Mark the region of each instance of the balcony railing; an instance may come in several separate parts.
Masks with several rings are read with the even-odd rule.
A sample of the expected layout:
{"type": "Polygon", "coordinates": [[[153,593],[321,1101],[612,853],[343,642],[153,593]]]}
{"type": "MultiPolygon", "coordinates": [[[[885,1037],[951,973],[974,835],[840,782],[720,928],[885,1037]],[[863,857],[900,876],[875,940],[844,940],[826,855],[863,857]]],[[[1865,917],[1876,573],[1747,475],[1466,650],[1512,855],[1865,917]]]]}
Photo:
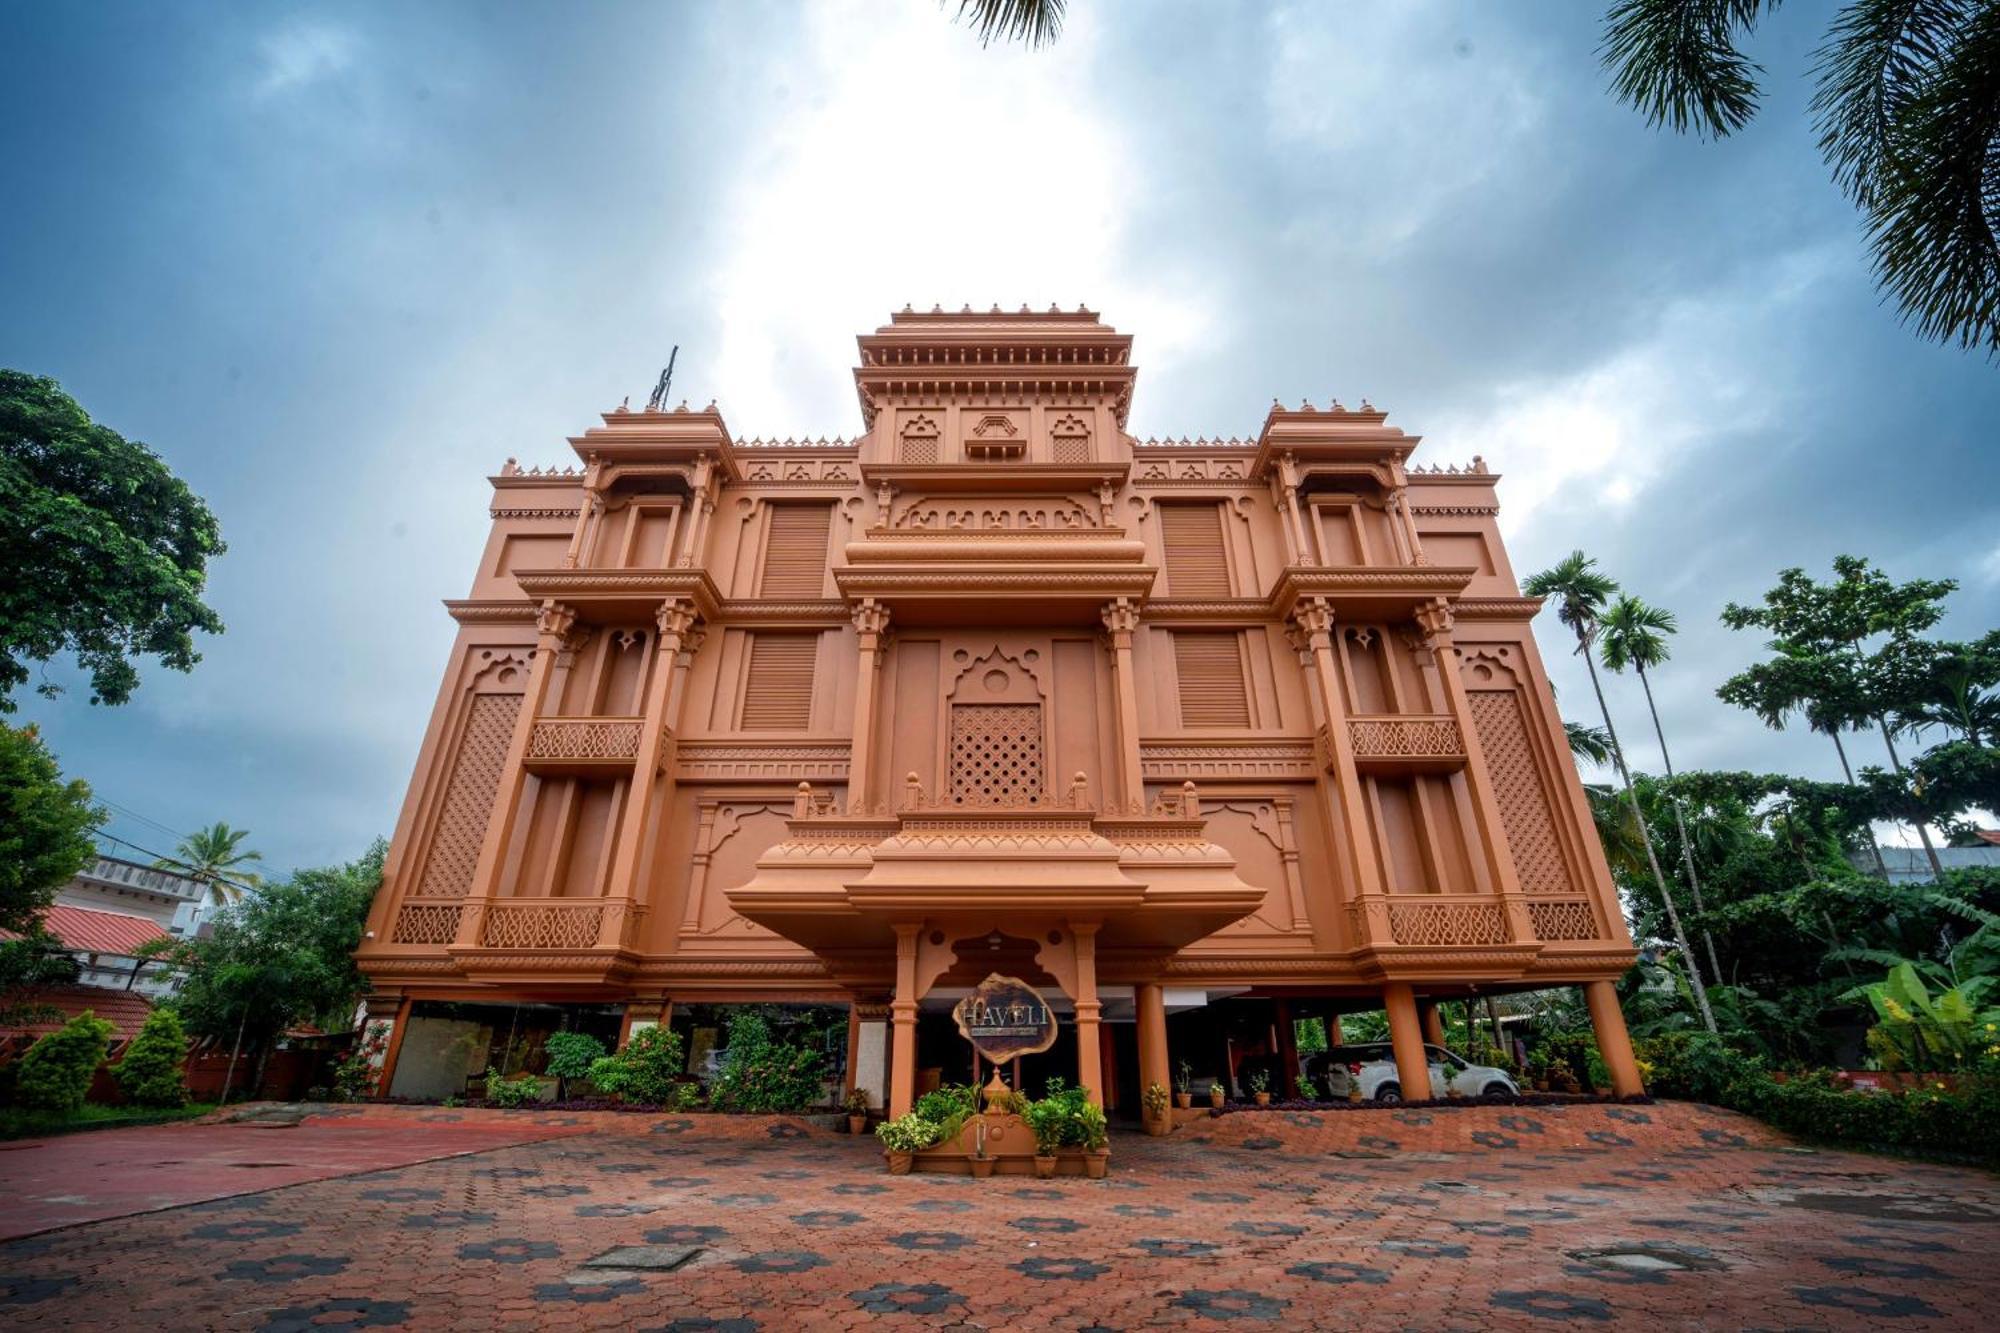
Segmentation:
{"type": "Polygon", "coordinates": [[[602,898],[580,899],[527,898],[495,900],[487,905],[479,939],[481,948],[508,950],[554,950],[575,951],[619,947],[643,910],[627,900],[602,898]]]}
{"type": "Polygon", "coordinates": [[[1465,745],[1457,720],[1445,715],[1352,716],[1347,722],[1350,744],[1358,768],[1364,771],[1446,771],[1465,765],[1465,745]]]}
{"type": "MultiPolygon", "coordinates": [[[[1368,898],[1349,907],[1356,938],[1382,940],[1404,947],[1441,947],[1496,946],[1533,942],[1510,939],[1506,905],[1493,896],[1408,893],[1368,898]]],[[[1605,939],[1592,901],[1587,896],[1531,897],[1524,900],[1534,942],[1588,941],[1605,939]]]]}
{"type": "Polygon", "coordinates": [[[455,938],[463,907],[460,902],[409,902],[400,906],[391,931],[390,943],[404,945],[449,946],[455,938]]]}
{"type": "Polygon", "coordinates": [[[1585,941],[1605,938],[1604,932],[1600,929],[1592,902],[1588,897],[1564,897],[1556,898],[1532,896],[1527,899],[1527,909],[1536,937],[1543,941],[1585,941]]]}
{"type": "Polygon", "coordinates": [[[610,774],[629,768],[637,757],[644,721],[637,717],[549,717],[534,723],[524,764],[533,772],[585,775],[600,773],[610,774]]]}

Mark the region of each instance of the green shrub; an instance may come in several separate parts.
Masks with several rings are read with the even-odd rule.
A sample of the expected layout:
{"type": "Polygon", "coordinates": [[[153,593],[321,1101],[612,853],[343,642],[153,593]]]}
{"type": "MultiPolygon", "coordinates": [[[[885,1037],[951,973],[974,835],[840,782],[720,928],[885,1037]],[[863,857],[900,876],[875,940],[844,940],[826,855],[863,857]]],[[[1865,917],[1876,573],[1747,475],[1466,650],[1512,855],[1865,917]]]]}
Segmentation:
{"type": "Polygon", "coordinates": [[[1724,1105],[1730,1104],[1729,1090],[1738,1083],[1763,1075],[1761,1066],[1730,1048],[1720,1037],[1706,1033],[1674,1033],[1642,1039],[1634,1044],[1635,1057],[1649,1068],[1646,1079],[1648,1090],[1658,1096],[1724,1105]]]}
{"type": "Polygon", "coordinates": [[[179,1018],[171,1009],[157,1008],[150,1015],[113,1071],[125,1099],[134,1105],[150,1107],[179,1107],[187,1102],[185,1071],[188,1041],[179,1018]]]}
{"type": "Polygon", "coordinates": [[[946,1084],[921,1096],[917,1101],[914,1110],[915,1114],[938,1125],[943,1139],[955,1138],[967,1120],[978,1111],[979,1090],[969,1085],[954,1085],[946,1084]]]}
{"type": "Polygon", "coordinates": [[[877,1137],[889,1152],[913,1153],[930,1147],[940,1141],[943,1132],[938,1124],[913,1111],[905,1116],[884,1122],[876,1127],[877,1137]]]}
{"type": "Polygon", "coordinates": [[[62,1029],[41,1037],[21,1060],[15,1094],[17,1101],[27,1108],[73,1113],[84,1104],[94,1073],[103,1061],[113,1026],[87,1010],[70,1020],[62,1029]]]}
{"type": "Polygon", "coordinates": [[[754,1011],[739,1011],[729,1019],[728,1041],[718,1076],[710,1090],[711,1101],[722,1110],[757,1113],[780,1113],[800,1111],[820,1102],[826,1062],[820,1051],[776,1040],[765,1017],[754,1011]]]}
{"type": "Polygon", "coordinates": [[[686,1111],[698,1108],[704,1100],[704,1091],[698,1082],[690,1081],[676,1082],[672,1087],[669,1105],[674,1111],[686,1111]]]}
{"type": "Polygon", "coordinates": [[[656,1025],[635,1030],[624,1048],[615,1053],[595,1059],[587,1067],[587,1077],[598,1091],[634,1103],[650,1105],[669,1105],[675,1096],[675,1081],[682,1071],[684,1062],[681,1039],[666,1026],[656,1025]]]}
{"type": "Polygon", "coordinates": [[[539,1077],[524,1074],[511,1079],[505,1077],[496,1069],[489,1067],[486,1073],[486,1099],[503,1108],[516,1109],[540,1100],[541,1084],[539,1077]]]}
{"type": "Polygon", "coordinates": [[[567,1097],[569,1080],[587,1077],[595,1062],[608,1054],[604,1045],[596,1036],[574,1031],[564,1031],[550,1034],[545,1043],[546,1073],[558,1079],[558,1097],[567,1097]]]}

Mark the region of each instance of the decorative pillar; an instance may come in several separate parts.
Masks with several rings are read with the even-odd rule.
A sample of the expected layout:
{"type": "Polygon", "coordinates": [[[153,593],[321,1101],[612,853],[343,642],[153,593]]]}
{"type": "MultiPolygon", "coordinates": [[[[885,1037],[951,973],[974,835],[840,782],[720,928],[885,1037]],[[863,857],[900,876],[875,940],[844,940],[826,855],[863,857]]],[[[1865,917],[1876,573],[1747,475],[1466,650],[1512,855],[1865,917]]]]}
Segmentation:
{"type": "Polygon", "coordinates": [[[916,964],[921,923],[901,923],[896,925],[896,987],[891,1006],[893,1033],[889,1109],[890,1118],[897,1118],[910,1112],[914,1102],[918,997],[916,993],[916,964]]]}
{"type": "Polygon", "coordinates": [[[1076,993],[1074,997],[1078,1054],[1078,1082],[1088,1093],[1091,1101],[1102,1104],[1102,1061],[1099,1018],[1101,1010],[1096,983],[1095,956],[1095,936],[1099,928],[1097,923],[1072,924],[1070,928],[1075,958],[1076,993]]]}
{"type": "Polygon", "coordinates": [[[1644,1089],[1614,985],[1610,980],[1587,982],[1583,987],[1600,1056],[1611,1075],[1614,1093],[1621,1097],[1644,1095],[1644,1089]]]}
{"type": "Polygon", "coordinates": [[[1341,1015],[1335,1014],[1329,1016],[1326,1020],[1327,1037],[1329,1048],[1339,1047],[1345,1044],[1341,1015]]]}
{"type": "Polygon", "coordinates": [[[1418,1000],[1417,1006],[1424,1038],[1427,1043],[1441,1047],[1446,1045],[1445,1026],[1440,1002],[1433,1000],[1418,1000]]]}
{"type": "Polygon", "coordinates": [[[1428,1063],[1412,987],[1407,983],[1389,983],[1384,990],[1384,1002],[1400,1087],[1405,1100],[1428,1100],[1431,1096],[1428,1063]]]}
{"type": "Polygon", "coordinates": [[[1279,457],[1278,481],[1284,504],[1285,527],[1294,551],[1294,564],[1319,564],[1314,543],[1308,537],[1298,499],[1298,480],[1295,457],[1286,452],[1279,457]]]}
{"type": "Polygon", "coordinates": [[[583,500],[579,507],[579,515],[564,561],[564,568],[575,568],[582,564],[590,550],[595,529],[600,525],[605,507],[605,500],[601,491],[594,489],[598,468],[594,461],[587,469],[583,500]]]}
{"type": "Polygon", "coordinates": [[[688,568],[698,564],[707,521],[714,508],[715,467],[712,459],[705,455],[696,460],[690,484],[689,516],[681,551],[675,563],[679,567],[688,568]]]}
{"type": "Polygon", "coordinates": [[[1156,1084],[1170,1092],[1173,1088],[1167,1033],[1163,986],[1157,982],[1140,984],[1135,987],[1139,1073],[1142,1091],[1156,1084]]]}
{"type": "Polygon", "coordinates": [[[1117,740],[1122,800],[1127,814],[1139,814],[1145,809],[1143,775],[1139,750],[1139,724],[1131,638],[1139,625],[1139,609],[1130,599],[1120,598],[1103,608],[1102,619],[1108,633],[1113,660],[1114,687],[1117,707],[1117,740]]]}
{"type": "Polygon", "coordinates": [[[1415,612],[1424,647],[1432,653],[1436,671],[1444,691],[1448,710],[1458,728],[1467,762],[1465,773],[1477,826],[1479,853],[1490,884],[1502,900],[1511,941],[1531,942],[1535,937],[1481,744],[1473,721],[1451,633],[1453,618],[1449,603],[1438,598],[1415,612]]]}
{"type": "Polygon", "coordinates": [[[1359,943],[1372,946],[1393,944],[1379,865],[1347,723],[1347,716],[1331,638],[1335,618],[1330,603],[1322,598],[1302,600],[1292,612],[1312,662],[1311,680],[1316,683],[1325,725],[1326,746],[1334,771],[1334,804],[1343,829],[1349,882],[1355,886],[1356,928],[1359,943]]]}
{"type": "Polygon", "coordinates": [[[852,617],[858,634],[859,654],[847,794],[848,814],[866,814],[877,807],[871,796],[873,747],[875,739],[874,719],[879,672],[883,654],[883,642],[890,620],[888,609],[869,597],[853,608],[852,617]]]}
{"type": "Polygon", "coordinates": [[[537,640],[522,701],[508,746],[472,880],[472,887],[460,916],[453,947],[477,947],[481,938],[487,905],[500,891],[506,852],[515,829],[528,776],[524,764],[535,726],[544,711],[556,657],[564,650],[577,622],[574,610],[550,600],[544,603],[537,617],[537,640]]]}
{"type": "Polygon", "coordinates": [[[692,603],[678,599],[665,602],[656,610],[657,635],[655,661],[648,679],[636,757],[613,852],[608,891],[610,897],[622,897],[635,903],[639,900],[640,882],[665,819],[654,816],[676,683],[681,676],[678,661],[684,638],[694,626],[695,615],[692,603]]]}

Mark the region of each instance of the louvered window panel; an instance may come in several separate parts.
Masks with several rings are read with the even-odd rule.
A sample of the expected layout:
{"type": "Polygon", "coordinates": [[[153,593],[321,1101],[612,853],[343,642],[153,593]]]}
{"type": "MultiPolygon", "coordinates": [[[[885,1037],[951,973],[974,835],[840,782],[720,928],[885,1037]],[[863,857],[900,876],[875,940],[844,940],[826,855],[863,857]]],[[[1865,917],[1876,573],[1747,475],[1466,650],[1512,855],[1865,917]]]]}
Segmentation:
{"type": "Polygon", "coordinates": [[[1168,504],[1159,507],[1169,595],[1176,598],[1231,595],[1231,590],[1220,506],[1213,504],[1168,504]]]}
{"type": "Polygon", "coordinates": [[[818,635],[758,633],[751,637],[748,674],[741,721],[743,730],[805,730],[810,723],[818,635]]]}
{"type": "Polygon", "coordinates": [[[831,508],[821,504],[778,504],[768,508],[768,533],[759,595],[767,597],[819,598],[823,590],[831,508]]]}
{"type": "Polygon", "coordinates": [[[1188,727],[1249,727],[1250,721],[1239,634],[1229,632],[1181,632],[1173,634],[1182,724],[1188,727]]]}

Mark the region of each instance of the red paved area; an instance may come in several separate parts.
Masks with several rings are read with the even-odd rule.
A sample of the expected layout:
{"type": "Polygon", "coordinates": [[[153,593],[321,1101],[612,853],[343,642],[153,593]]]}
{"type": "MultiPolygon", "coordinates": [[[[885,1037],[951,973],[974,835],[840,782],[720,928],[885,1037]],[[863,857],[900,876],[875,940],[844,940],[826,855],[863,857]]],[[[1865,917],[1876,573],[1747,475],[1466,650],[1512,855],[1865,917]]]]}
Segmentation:
{"type": "MultiPolygon", "coordinates": [[[[2000,1285],[2000,1180],[1986,1173],[1833,1152],[1801,1152],[1749,1120],[1700,1107],[1667,1105],[1236,1114],[1190,1126],[1168,1140],[1118,1135],[1108,1180],[886,1176],[872,1144],[780,1119],[586,1116],[578,1134],[84,1226],[0,1245],[0,1319],[10,1327],[302,1329],[330,1326],[492,1329],[623,1327],[728,1333],[801,1328],[1530,1328],[1561,1324],[1739,1328],[1988,1325],[2000,1285]],[[617,1245],[697,1245],[694,1261],[674,1272],[586,1271],[582,1262],[617,1245]],[[1607,1267],[1603,1250],[1638,1256],[1607,1267]]],[[[366,1123],[395,1138],[424,1125],[424,1113],[371,1113],[366,1123]]],[[[468,1128],[499,1117],[466,1111],[468,1128]]]]}
{"type": "Polygon", "coordinates": [[[13,1239],[54,1228],[364,1172],[584,1131],[577,1117],[462,1117],[368,1108],[373,1114],[343,1109],[310,1117],[295,1127],[255,1128],[246,1123],[182,1123],[131,1129],[84,1132],[45,1139],[0,1142],[0,1194],[8,1203],[0,1213],[0,1239],[13,1239]]]}

